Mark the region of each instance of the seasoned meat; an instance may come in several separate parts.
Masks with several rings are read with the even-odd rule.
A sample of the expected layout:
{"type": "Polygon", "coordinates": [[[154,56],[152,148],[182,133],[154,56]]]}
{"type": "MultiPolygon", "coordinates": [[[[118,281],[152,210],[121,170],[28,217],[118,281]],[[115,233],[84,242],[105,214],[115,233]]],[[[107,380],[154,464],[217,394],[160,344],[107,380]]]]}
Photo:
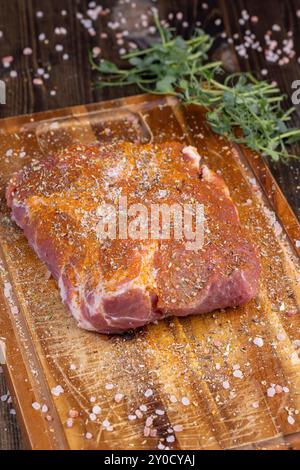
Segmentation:
{"type": "Polygon", "coordinates": [[[33,162],[13,176],[7,188],[7,202],[12,211],[13,220],[19,225],[38,256],[46,265],[58,283],[62,299],[81,327],[103,333],[119,333],[171,315],[183,316],[208,312],[221,308],[239,306],[255,296],[258,288],[260,266],[256,249],[241,226],[236,208],[222,179],[202,163],[196,148],[176,142],[143,145],[126,143],[100,146],[75,146],[66,149],[56,156],[49,156],[38,162],[33,162]],[[141,204],[145,206],[198,204],[204,207],[204,243],[196,249],[188,248],[186,240],[171,236],[167,238],[149,236],[138,240],[123,234],[119,225],[114,237],[99,236],[99,222],[102,216],[100,208],[105,204],[116,207],[122,197],[128,205],[141,204]]]}

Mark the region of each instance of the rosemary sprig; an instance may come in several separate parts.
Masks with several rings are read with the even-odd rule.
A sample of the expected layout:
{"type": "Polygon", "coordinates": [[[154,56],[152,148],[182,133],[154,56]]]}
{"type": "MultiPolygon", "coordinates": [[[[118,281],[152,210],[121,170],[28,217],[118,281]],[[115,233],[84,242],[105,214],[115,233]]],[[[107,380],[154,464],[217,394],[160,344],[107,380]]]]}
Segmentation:
{"type": "Polygon", "coordinates": [[[250,73],[230,74],[223,82],[217,77],[224,72],[221,62],[208,62],[208,53],[213,43],[213,39],[202,30],[197,29],[191,39],[185,40],[180,36],[174,36],[172,30],[163,26],[154,11],[154,20],[161,39],[147,49],[134,51],[122,56],[132,67],[128,69],[120,69],[113,63],[104,59],[97,64],[90,54],[90,59],[93,69],[100,72],[101,78],[98,87],[136,85],[144,92],[159,94],[170,94],[178,97],[183,103],[203,106],[207,108],[206,118],[211,127],[216,133],[226,136],[231,140],[246,145],[254,150],[270,157],[275,161],[295,156],[288,153],[287,146],[300,139],[300,129],[290,128],[287,125],[295,108],[284,110],[282,104],[284,97],[276,86],[265,81],[256,80],[250,73]]]}

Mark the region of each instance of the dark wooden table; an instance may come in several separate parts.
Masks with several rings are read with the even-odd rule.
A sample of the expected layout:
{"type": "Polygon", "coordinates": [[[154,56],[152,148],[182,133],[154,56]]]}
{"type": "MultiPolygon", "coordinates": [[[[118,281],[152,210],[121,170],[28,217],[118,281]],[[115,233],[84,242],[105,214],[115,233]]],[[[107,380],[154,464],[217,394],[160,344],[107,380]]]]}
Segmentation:
{"type": "MultiPolygon", "coordinates": [[[[159,1],[143,0],[113,0],[90,2],[82,0],[0,0],[0,79],[5,80],[7,89],[7,104],[0,106],[0,116],[4,117],[108,99],[134,93],[138,90],[115,88],[101,91],[92,86],[98,75],[91,71],[87,52],[94,47],[101,47],[101,56],[121,64],[120,51],[124,46],[116,33],[123,30],[128,31],[127,39],[145,47],[154,37],[144,16],[151,6],[158,7],[161,18],[167,19],[183,36],[187,37],[200,20],[203,28],[216,38],[213,55],[222,58],[231,70],[251,70],[261,77],[276,81],[284,92],[290,96],[293,91],[291,85],[294,80],[300,79],[300,8],[300,0],[214,0],[205,2],[194,0],[163,0],[159,1]],[[291,50],[295,49],[295,55],[285,64],[279,65],[280,59],[273,63],[265,59],[266,40],[265,36],[268,31],[272,31],[271,39],[277,41],[276,49],[281,48],[283,55],[292,55],[291,50]],[[234,47],[245,42],[244,37],[248,29],[257,36],[252,41],[259,41],[262,50],[247,48],[247,57],[243,57],[243,47],[234,47]],[[100,15],[89,26],[87,9],[94,9],[93,3],[111,11],[100,15]],[[13,60],[8,68],[3,65],[2,58],[11,56],[13,60]],[[31,54],[24,54],[24,48],[33,49],[31,54]],[[222,37],[224,30],[231,41],[222,37]],[[33,79],[42,78],[41,83],[33,79]],[[81,22],[80,12],[84,16],[81,22]]],[[[280,185],[296,214],[300,217],[300,160],[287,164],[270,162],[270,166],[280,185]]],[[[0,449],[18,449],[24,446],[12,404],[6,401],[0,401],[0,449]]],[[[0,396],[7,394],[4,377],[0,370],[0,396]]],[[[293,119],[293,126],[300,127],[300,105],[293,119]]],[[[300,156],[300,144],[296,144],[294,152],[300,156]]]]}

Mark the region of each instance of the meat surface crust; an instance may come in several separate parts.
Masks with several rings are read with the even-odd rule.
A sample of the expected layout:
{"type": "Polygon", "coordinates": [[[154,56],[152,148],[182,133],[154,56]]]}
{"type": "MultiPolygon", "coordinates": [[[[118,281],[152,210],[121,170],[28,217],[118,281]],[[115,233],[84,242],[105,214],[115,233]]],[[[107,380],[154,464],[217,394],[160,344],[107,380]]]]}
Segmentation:
{"type": "Polygon", "coordinates": [[[74,316],[80,327],[103,333],[120,333],[172,315],[183,316],[208,312],[218,309],[242,305],[257,295],[260,267],[257,251],[248,238],[240,223],[237,210],[230,197],[228,189],[222,178],[203,165],[196,149],[177,142],[141,145],[126,142],[101,146],[74,146],[66,149],[56,156],[49,156],[38,162],[32,162],[12,177],[7,188],[7,202],[12,211],[12,218],[23,230],[31,246],[39,257],[47,266],[58,284],[63,302],[74,316]],[[98,238],[99,206],[104,203],[112,205],[122,197],[126,197],[128,206],[141,203],[147,206],[164,203],[168,205],[177,204],[198,203],[204,206],[205,222],[204,245],[196,251],[187,249],[186,241],[173,238],[163,239],[104,238],[98,238]]]}

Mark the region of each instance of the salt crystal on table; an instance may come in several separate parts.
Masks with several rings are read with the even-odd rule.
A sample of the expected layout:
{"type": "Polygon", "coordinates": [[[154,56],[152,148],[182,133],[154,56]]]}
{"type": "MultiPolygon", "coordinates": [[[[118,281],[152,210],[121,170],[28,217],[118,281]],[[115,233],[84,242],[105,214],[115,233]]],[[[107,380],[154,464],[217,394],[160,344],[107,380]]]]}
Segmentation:
{"type": "Polygon", "coordinates": [[[95,405],[92,410],[93,414],[94,414],[96,415],[101,413],[101,407],[97,405],[95,405]]]}
{"type": "Polygon", "coordinates": [[[121,393],[117,393],[114,398],[117,403],[118,403],[122,400],[124,395],[121,393]]]}
{"type": "Polygon", "coordinates": [[[167,442],[172,443],[175,441],[175,436],[173,435],[171,435],[167,437],[166,440],[167,442]]]}
{"type": "Polygon", "coordinates": [[[3,36],[3,31],[0,30],[0,38],[4,37],[3,36]]]}
{"type": "Polygon", "coordinates": [[[153,395],[153,391],[151,389],[147,389],[144,394],[145,397],[149,397],[153,395]]]}
{"type": "Polygon", "coordinates": [[[61,52],[63,49],[63,45],[61,44],[56,44],[55,49],[56,51],[61,52]]]}
{"type": "Polygon", "coordinates": [[[290,414],[287,419],[288,423],[291,425],[293,425],[295,422],[295,420],[290,414]]]}
{"type": "Polygon", "coordinates": [[[276,393],[275,388],[273,387],[269,387],[267,390],[267,396],[270,397],[274,397],[276,393]]]}
{"type": "Polygon", "coordinates": [[[93,57],[95,58],[99,56],[101,52],[101,48],[96,46],[96,48],[95,46],[92,50],[93,57]]]}
{"type": "Polygon", "coordinates": [[[223,381],[222,385],[224,389],[229,389],[230,387],[229,381],[223,381]]]}
{"type": "Polygon", "coordinates": [[[183,431],[183,426],[180,424],[173,426],[173,430],[176,432],[180,432],[183,431]]]}
{"type": "Polygon", "coordinates": [[[233,375],[234,377],[242,379],[243,378],[243,374],[241,370],[237,369],[238,370],[234,370],[233,375]]]}
{"type": "Polygon", "coordinates": [[[69,417],[72,418],[77,418],[79,415],[78,411],[74,409],[70,409],[72,410],[69,410],[69,417]]]}
{"type": "Polygon", "coordinates": [[[59,385],[56,385],[58,386],[52,388],[51,391],[51,392],[53,395],[58,397],[60,394],[64,393],[64,389],[59,385]]]}
{"type": "Polygon", "coordinates": [[[42,18],[44,15],[45,14],[41,11],[37,11],[36,14],[37,18],[42,18]]]}
{"type": "Polygon", "coordinates": [[[32,404],[32,408],[36,410],[38,410],[42,407],[41,406],[38,402],[33,402],[32,404]]]}
{"type": "Polygon", "coordinates": [[[91,421],[95,421],[97,418],[96,414],[92,413],[89,414],[89,418],[91,421]]]}
{"type": "Polygon", "coordinates": [[[66,426],[69,428],[71,428],[73,425],[73,419],[72,418],[68,418],[66,422],[66,426]]]}
{"type": "Polygon", "coordinates": [[[114,387],[114,385],[110,383],[108,383],[105,385],[105,389],[108,390],[112,390],[114,387]]]}
{"type": "Polygon", "coordinates": [[[190,404],[190,400],[186,397],[183,397],[181,401],[184,406],[188,406],[190,404]]]}
{"type": "Polygon", "coordinates": [[[34,78],[33,80],[33,84],[35,85],[39,85],[37,86],[43,85],[43,80],[40,78],[34,78]]]}
{"type": "Polygon", "coordinates": [[[16,410],[15,409],[11,409],[10,412],[11,415],[16,415],[16,410]]]}
{"type": "Polygon", "coordinates": [[[48,411],[48,406],[44,404],[44,406],[43,404],[41,410],[43,413],[47,413],[48,411]]]}
{"type": "Polygon", "coordinates": [[[150,427],[153,423],[153,418],[151,417],[149,417],[147,418],[145,423],[146,427],[150,427]]]}
{"type": "Polygon", "coordinates": [[[164,410],[158,409],[156,409],[155,412],[157,415],[161,416],[165,414],[164,410]]]}
{"type": "Polygon", "coordinates": [[[8,396],[6,393],[4,396],[3,394],[0,398],[1,401],[4,402],[7,400],[8,396]]]}
{"type": "Polygon", "coordinates": [[[296,248],[300,248],[300,240],[295,240],[295,244],[296,248]]]}
{"type": "Polygon", "coordinates": [[[31,55],[33,51],[32,50],[30,47],[25,47],[23,50],[23,54],[26,55],[31,55]]]}
{"type": "Polygon", "coordinates": [[[85,438],[89,440],[92,439],[93,435],[89,432],[88,431],[85,435],[85,438]]]}

